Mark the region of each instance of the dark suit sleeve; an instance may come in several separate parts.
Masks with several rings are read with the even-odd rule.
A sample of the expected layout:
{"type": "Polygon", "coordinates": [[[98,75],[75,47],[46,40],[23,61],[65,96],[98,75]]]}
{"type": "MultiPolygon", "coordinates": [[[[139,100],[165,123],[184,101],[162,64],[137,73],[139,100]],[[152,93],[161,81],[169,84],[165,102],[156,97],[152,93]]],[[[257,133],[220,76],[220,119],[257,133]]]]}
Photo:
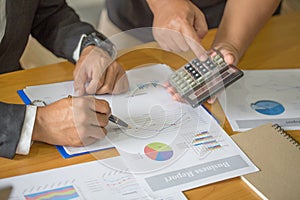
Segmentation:
{"type": "Polygon", "coordinates": [[[25,105],[8,104],[1,102],[0,103],[0,157],[13,158],[15,154],[16,150],[20,137],[22,129],[25,116],[26,109],[25,105]]]}
{"type": "Polygon", "coordinates": [[[68,6],[64,0],[41,0],[37,9],[34,20],[33,25],[31,32],[32,36],[36,38],[40,43],[56,55],[67,59],[72,62],[76,62],[73,59],[73,53],[78,44],[79,41],[82,34],[88,34],[92,32],[96,31],[91,25],[87,23],[81,22],[78,16],[73,9],[68,6]]]}

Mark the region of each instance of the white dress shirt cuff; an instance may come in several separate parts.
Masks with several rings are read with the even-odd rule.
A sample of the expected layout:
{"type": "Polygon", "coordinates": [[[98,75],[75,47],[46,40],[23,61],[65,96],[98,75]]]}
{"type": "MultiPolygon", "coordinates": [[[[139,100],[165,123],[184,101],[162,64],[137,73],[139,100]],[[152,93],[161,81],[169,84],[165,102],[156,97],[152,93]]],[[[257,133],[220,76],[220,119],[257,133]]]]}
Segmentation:
{"type": "Polygon", "coordinates": [[[81,37],[79,42],[74,52],[73,53],[73,59],[77,62],[79,60],[80,54],[81,45],[82,41],[87,35],[85,34],[84,33],[81,37]]]}
{"type": "Polygon", "coordinates": [[[33,106],[30,105],[26,106],[26,110],[25,117],[23,125],[21,134],[18,145],[16,150],[16,154],[20,154],[25,155],[29,154],[30,147],[32,142],[32,134],[34,126],[34,124],[36,116],[37,106],[33,106]]]}

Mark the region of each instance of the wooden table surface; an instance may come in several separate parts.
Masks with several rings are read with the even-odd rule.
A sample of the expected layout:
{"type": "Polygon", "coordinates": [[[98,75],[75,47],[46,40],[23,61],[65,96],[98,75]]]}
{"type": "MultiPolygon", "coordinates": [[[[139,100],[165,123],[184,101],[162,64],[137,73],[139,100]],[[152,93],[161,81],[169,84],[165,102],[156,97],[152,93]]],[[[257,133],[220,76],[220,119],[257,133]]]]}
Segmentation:
{"type": "MultiPolygon", "coordinates": [[[[300,60],[299,56],[300,50],[300,12],[294,14],[278,16],[272,18],[258,35],[245,54],[237,66],[242,69],[277,69],[300,68],[300,60]]],[[[63,159],[54,146],[36,142],[32,146],[29,156],[22,156],[18,155],[12,160],[0,158],[0,178],[4,178],[19,175],[75,164],[95,160],[95,158],[89,154],[67,159],[63,159]]],[[[15,91],[22,89],[27,86],[72,80],[72,73],[74,66],[67,62],[26,70],[4,74],[0,75],[0,101],[15,103],[23,103],[15,91]]],[[[149,43],[135,48],[130,51],[121,51],[118,60],[126,69],[131,69],[139,66],[156,63],[165,63],[176,69],[185,63],[187,59],[191,58],[192,53],[176,54],[163,51],[157,48],[157,44],[153,43],[149,43]]],[[[185,192],[186,196],[190,199],[260,199],[240,178],[234,178],[228,180],[208,185],[185,192]]],[[[211,105],[205,104],[221,122],[226,132],[230,135],[235,134],[232,130],[218,103],[211,105]]],[[[204,47],[208,48],[212,42],[217,30],[210,30],[203,42],[204,47]]],[[[118,155],[115,149],[98,152],[97,158],[106,158],[118,155]]],[[[300,130],[296,131],[288,131],[296,140],[300,141],[300,130]]]]}

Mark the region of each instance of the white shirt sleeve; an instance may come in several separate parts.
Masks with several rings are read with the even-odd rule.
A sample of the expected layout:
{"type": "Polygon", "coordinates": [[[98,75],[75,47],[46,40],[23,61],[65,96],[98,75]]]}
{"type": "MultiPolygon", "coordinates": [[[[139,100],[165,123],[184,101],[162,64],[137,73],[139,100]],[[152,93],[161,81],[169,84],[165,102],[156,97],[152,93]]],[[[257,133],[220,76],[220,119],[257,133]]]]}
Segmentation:
{"type": "Polygon", "coordinates": [[[25,118],[23,124],[22,130],[18,145],[16,150],[16,154],[20,154],[25,155],[29,154],[30,147],[32,142],[32,134],[34,126],[34,124],[36,116],[37,106],[28,105],[26,108],[25,118]]]}
{"type": "Polygon", "coordinates": [[[81,37],[77,46],[73,53],[73,59],[77,62],[79,59],[80,55],[80,51],[82,40],[88,35],[84,34],[81,36],[81,37]]]}

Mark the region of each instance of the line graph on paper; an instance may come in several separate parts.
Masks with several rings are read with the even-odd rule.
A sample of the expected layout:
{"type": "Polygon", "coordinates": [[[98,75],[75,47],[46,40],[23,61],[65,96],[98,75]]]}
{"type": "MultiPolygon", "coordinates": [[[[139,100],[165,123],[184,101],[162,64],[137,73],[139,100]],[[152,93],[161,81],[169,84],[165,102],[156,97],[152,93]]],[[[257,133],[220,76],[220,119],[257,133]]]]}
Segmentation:
{"type": "Polygon", "coordinates": [[[161,112],[159,115],[155,113],[155,117],[151,117],[151,113],[150,115],[146,114],[128,119],[127,120],[130,124],[133,127],[129,129],[122,129],[123,133],[124,133],[129,136],[133,137],[137,137],[143,139],[145,139],[153,137],[161,133],[176,132],[182,128],[182,126],[186,126],[191,119],[191,117],[187,114],[189,113],[173,112],[169,112],[165,113],[161,112]]]}
{"type": "Polygon", "coordinates": [[[140,197],[145,195],[144,192],[133,175],[129,173],[125,173],[118,171],[110,171],[112,172],[107,172],[103,174],[101,178],[104,183],[109,190],[114,194],[123,198],[121,199],[140,199],[140,197]]]}
{"type": "Polygon", "coordinates": [[[188,147],[189,148],[193,150],[200,159],[202,159],[209,155],[209,154],[217,151],[221,151],[225,150],[225,148],[229,146],[226,142],[224,138],[217,132],[213,131],[200,130],[192,133],[188,133],[184,135],[183,136],[185,140],[188,147]]]}

